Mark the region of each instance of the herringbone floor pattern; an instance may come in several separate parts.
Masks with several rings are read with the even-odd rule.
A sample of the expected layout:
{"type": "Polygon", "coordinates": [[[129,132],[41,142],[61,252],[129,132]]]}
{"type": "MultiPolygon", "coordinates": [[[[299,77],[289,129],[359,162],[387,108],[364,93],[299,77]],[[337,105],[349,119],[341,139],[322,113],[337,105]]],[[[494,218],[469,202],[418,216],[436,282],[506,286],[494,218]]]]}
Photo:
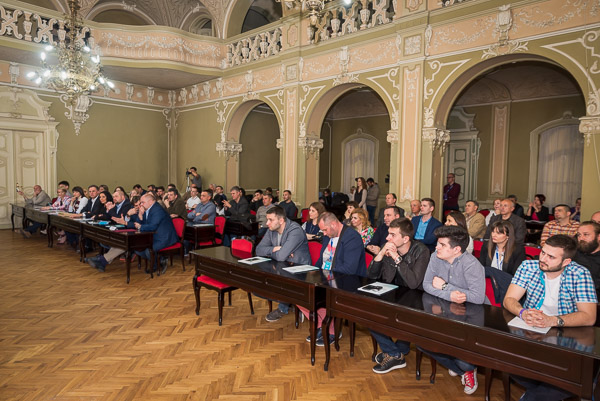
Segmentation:
{"type": "MultiPolygon", "coordinates": [[[[79,261],[76,253],[62,245],[47,249],[45,237],[36,236],[28,241],[9,230],[1,230],[0,235],[1,286],[0,291],[0,400],[58,400],[62,401],[83,400],[230,400],[234,401],[257,400],[464,400],[483,399],[483,376],[479,375],[481,388],[472,396],[464,395],[459,379],[451,377],[440,367],[434,386],[425,378],[419,382],[414,379],[414,351],[409,355],[407,368],[382,375],[371,373],[371,341],[365,330],[357,332],[356,357],[349,358],[347,330],[342,340],[340,353],[333,352],[329,373],[322,370],[324,355],[322,348],[317,348],[317,365],[311,367],[306,322],[296,331],[291,315],[273,324],[263,320],[268,308],[265,301],[255,298],[256,315],[250,315],[245,292],[234,292],[233,307],[226,307],[223,326],[219,328],[216,293],[202,290],[201,316],[195,316],[192,286],[193,268],[183,272],[177,261],[164,276],[152,278],[134,269],[130,285],[125,282],[124,263],[115,261],[102,275],[79,261]]],[[[503,400],[501,380],[495,380],[492,388],[493,400],[503,400]]],[[[429,376],[429,362],[424,358],[423,374],[429,376]]]]}

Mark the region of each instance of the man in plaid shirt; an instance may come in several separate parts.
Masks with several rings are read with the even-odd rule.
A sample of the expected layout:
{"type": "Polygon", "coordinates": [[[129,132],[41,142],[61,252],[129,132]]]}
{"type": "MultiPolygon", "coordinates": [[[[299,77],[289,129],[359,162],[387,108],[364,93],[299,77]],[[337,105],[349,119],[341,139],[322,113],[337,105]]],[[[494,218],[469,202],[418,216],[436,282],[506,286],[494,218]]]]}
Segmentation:
{"type": "Polygon", "coordinates": [[[571,220],[571,215],[570,206],[563,204],[555,206],[554,212],[555,220],[551,221],[544,225],[543,232],[542,232],[540,245],[543,247],[549,237],[560,234],[564,234],[572,237],[576,236],[579,223],[571,220]]]}
{"type": "MultiPolygon", "coordinates": [[[[505,309],[518,316],[529,326],[541,327],[594,326],[596,319],[596,308],[597,298],[593,280],[588,269],[572,261],[577,249],[577,241],[571,236],[559,234],[548,238],[542,249],[539,260],[526,260],[519,267],[509,287],[503,302],[505,309]],[[526,294],[523,306],[518,301],[526,294]]],[[[561,389],[540,382],[516,376],[515,380],[527,389],[521,400],[561,400],[573,395],[561,389]]]]}

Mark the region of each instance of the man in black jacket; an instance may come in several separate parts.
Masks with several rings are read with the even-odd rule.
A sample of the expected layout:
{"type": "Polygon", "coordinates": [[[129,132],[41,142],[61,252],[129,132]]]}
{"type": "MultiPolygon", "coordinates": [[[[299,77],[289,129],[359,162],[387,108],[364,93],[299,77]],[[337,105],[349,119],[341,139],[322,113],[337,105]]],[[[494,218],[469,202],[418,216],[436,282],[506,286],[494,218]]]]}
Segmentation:
{"type": "MultiPolygon", "coordinates": [[[[368,270],[368,277],[385,282],[415,289],[421,289],[424,277],[430,257],[429,249],[423,243],[413,240],[414,230],[411,220],[404,218],[397,218],[391,222],[388,229],[387,241],[373,260],[368,270]]],[[[399,340],[395,342],[388,336],[371,330],[372,335],[379,345],[382,351],[375,358],[377,364],[372,368],[375,373],[383,374],[406,366],[405,355],[410,351],[410,342],[399,340]]]]}

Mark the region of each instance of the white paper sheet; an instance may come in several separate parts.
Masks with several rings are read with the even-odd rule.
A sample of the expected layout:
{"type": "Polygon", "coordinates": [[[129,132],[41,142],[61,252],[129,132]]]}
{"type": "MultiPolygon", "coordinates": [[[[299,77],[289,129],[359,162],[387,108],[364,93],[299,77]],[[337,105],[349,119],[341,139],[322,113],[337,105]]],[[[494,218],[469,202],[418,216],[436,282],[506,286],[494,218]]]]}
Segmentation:
{"type": "Polygon", "coordinates": [[[517,316],[514,318],[509,322],[508,321],[508,326],[519,328],[531,331],[542,334],[546,334],[550,329],[551,327],[540,328],[527,325],[520,317],[517,316]]]}

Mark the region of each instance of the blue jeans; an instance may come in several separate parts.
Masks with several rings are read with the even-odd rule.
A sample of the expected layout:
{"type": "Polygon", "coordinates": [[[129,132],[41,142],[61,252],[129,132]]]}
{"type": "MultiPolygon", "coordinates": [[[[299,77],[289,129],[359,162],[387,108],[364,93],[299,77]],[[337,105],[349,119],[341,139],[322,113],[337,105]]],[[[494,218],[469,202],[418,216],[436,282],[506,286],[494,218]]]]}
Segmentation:
{"type": "Polygon", "coordinates": [[[288,314],[291,304],[281,303],[279,303],[278,306],[278,310],[284,314],[288,314]]]}
{"type": "Polygon", "coordinates": [[[372,206],[366,205],[367,210],[369,218],[369,220],[372,226],[375,224],[375,218],[376,206],[372,206]]]}
{"type": "Polygon", "coordinates": [[[392,338],[383,334],[370,330],[371,334],[375,339],[382,351],[387,354],[394,357],[399,357],[400,354],[407,355],[410,350],[410,342],[399,340],[398,339],[395,343],[392,338]]]}
{"type": "Polygon", "coordinates": [[[33,224],[28,227],[24,230],[30,233],[33,234],[37,232],[37,230],[41,228],[42,224],[38,222],[32,222],[32,223],[33,224]]]}
{"type": "Polygon", "coordinates": [[[453,371],[459,375],[463,376],[466,372],[474,370],[476,366],[471,364],[449,355],[440,353],[432,352],[418,347],[422,352],[430,356],[443,366],[453,371]]]}
{"type": "Polygon", "coordinates": [[[552,385],[515,375],[511,375],[510,377],[525,388],[526,390],[520,399],[520,401],[559,401],[573,396],[573,394],[552,385]]]}

